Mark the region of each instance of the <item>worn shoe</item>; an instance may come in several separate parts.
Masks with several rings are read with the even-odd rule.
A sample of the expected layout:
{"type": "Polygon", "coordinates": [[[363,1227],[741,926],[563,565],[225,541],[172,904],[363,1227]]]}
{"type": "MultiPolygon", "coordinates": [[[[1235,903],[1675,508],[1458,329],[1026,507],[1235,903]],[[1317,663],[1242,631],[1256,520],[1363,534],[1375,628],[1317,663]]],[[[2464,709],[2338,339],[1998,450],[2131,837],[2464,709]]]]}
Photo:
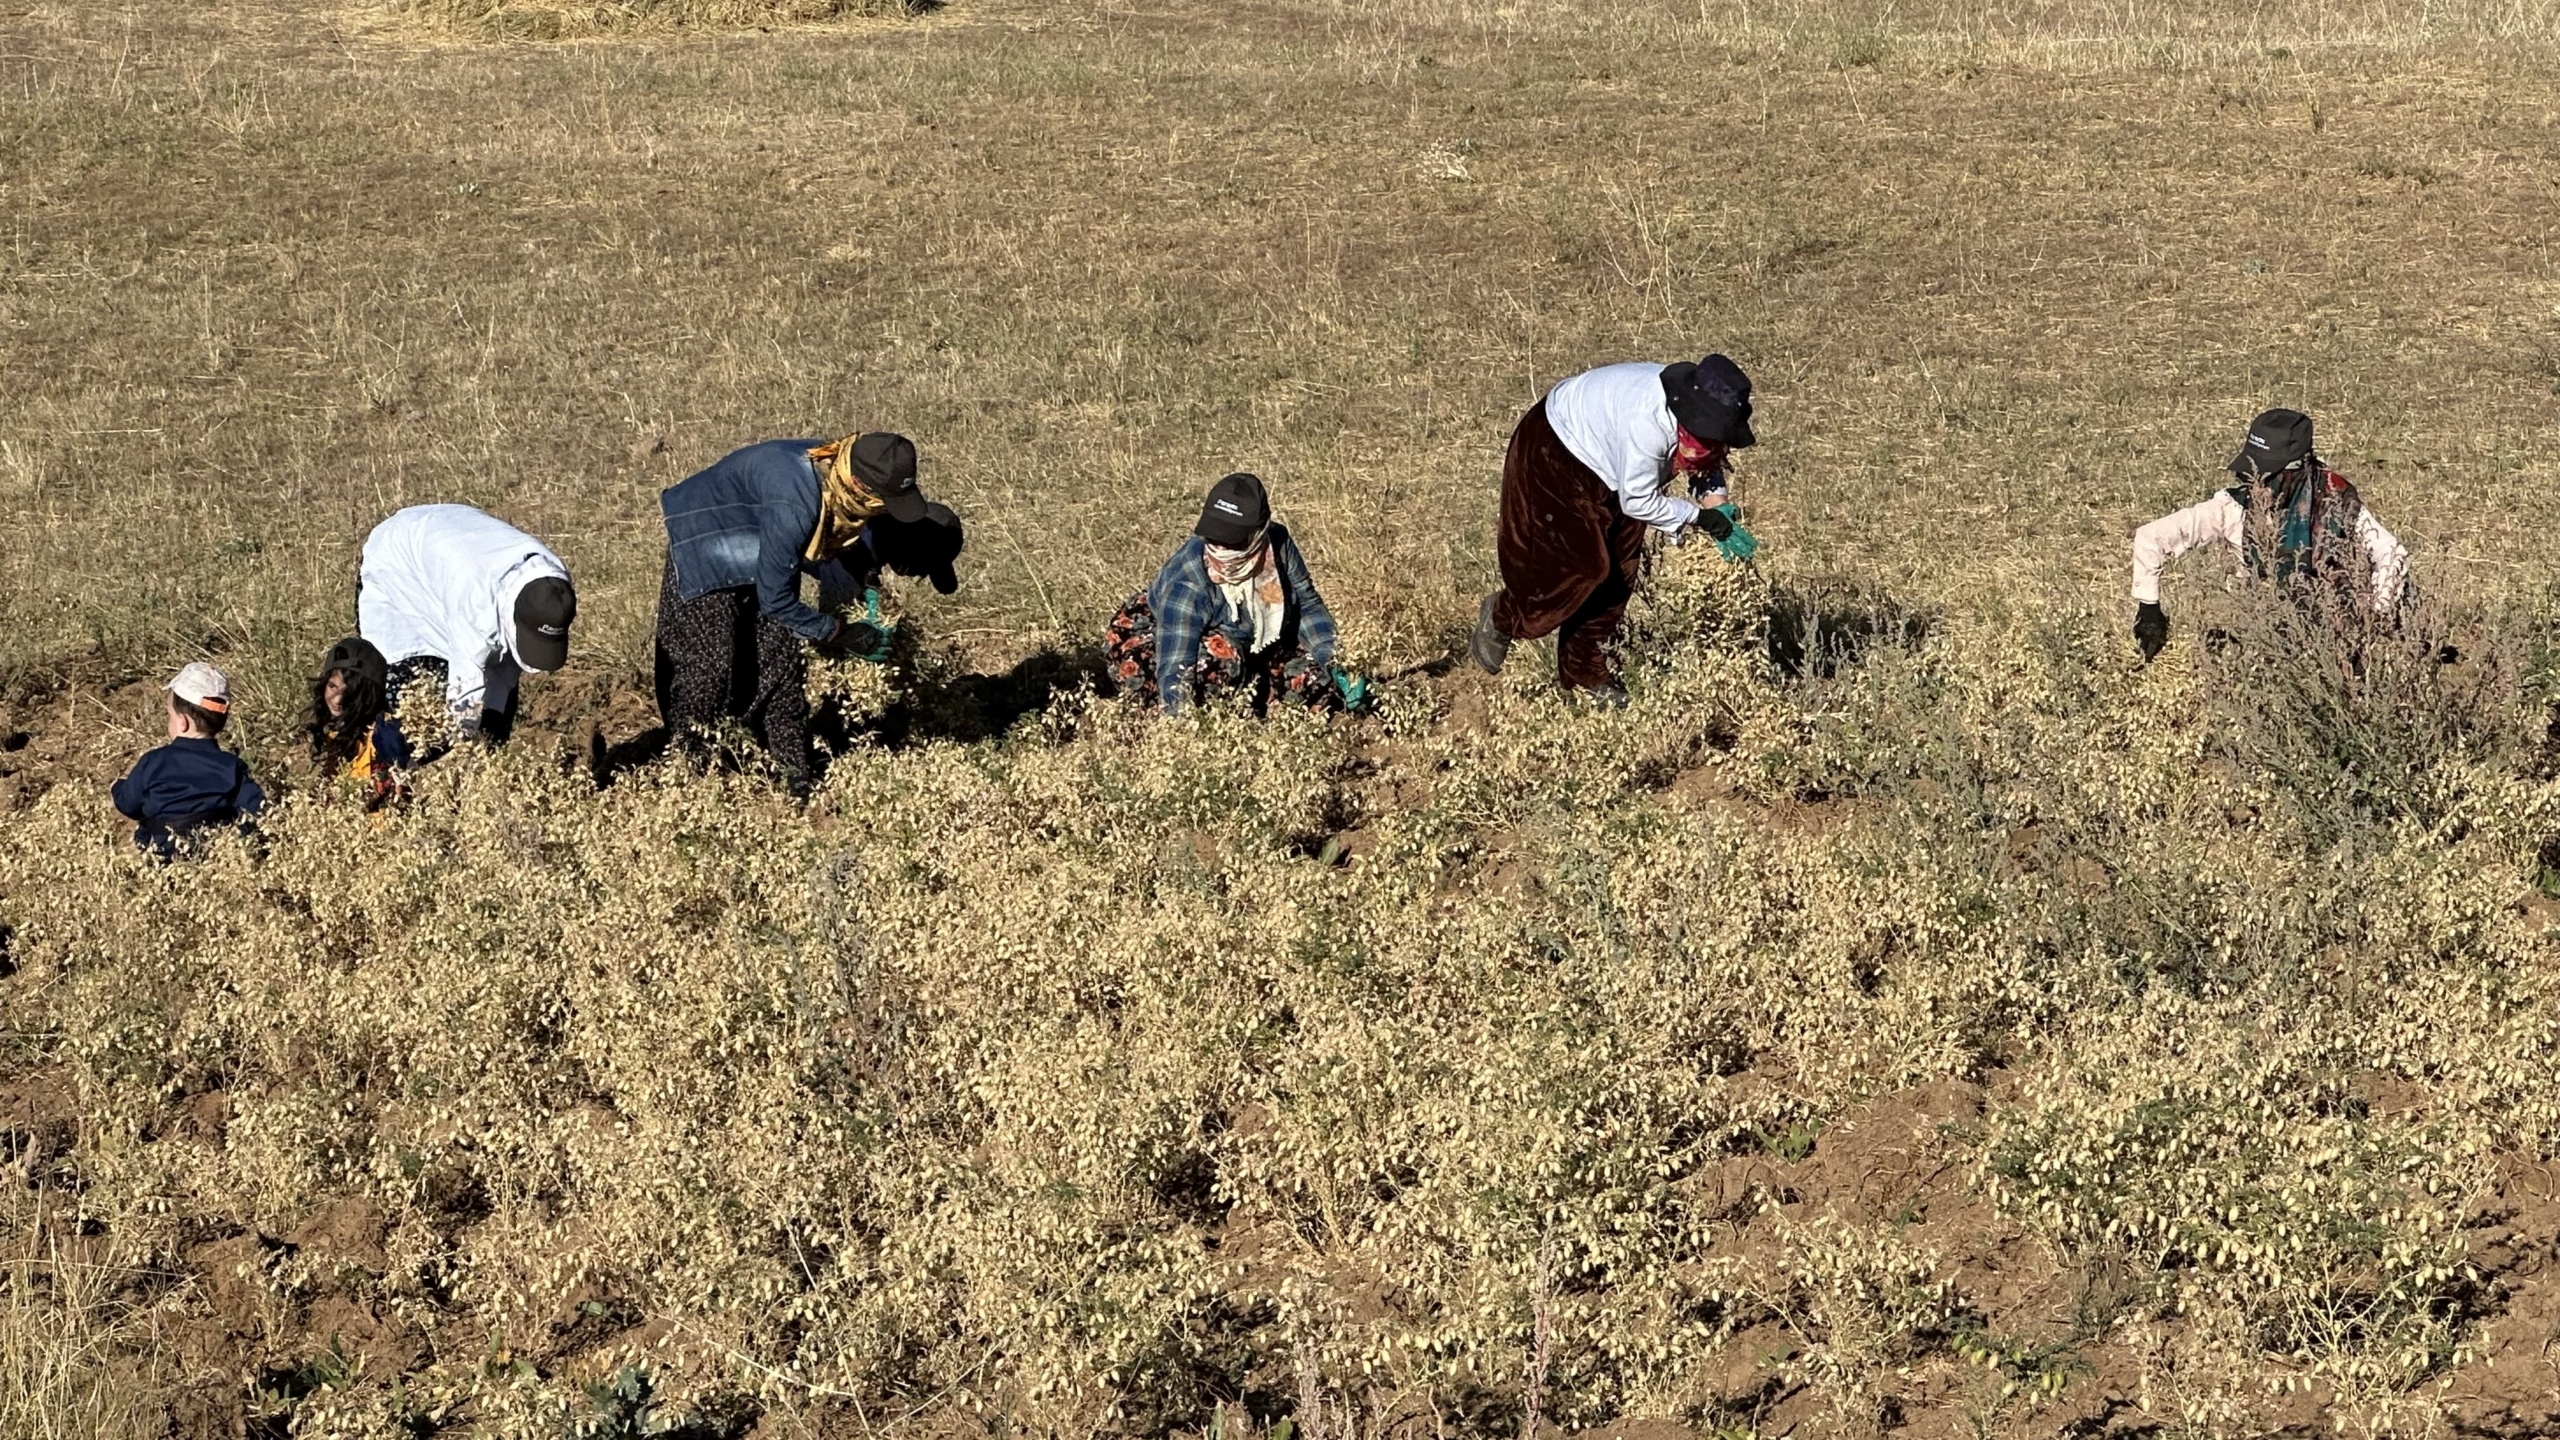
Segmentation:
{"type": "Polygon", "coordinates": [[[1499,674],[1513,642],[1496,627],[1494,616],[1501,591],[1486,596],[1481,603],[1478,623],[1470,640],[1470,652],[1475,663],[1488,674],[1499,674]]]}

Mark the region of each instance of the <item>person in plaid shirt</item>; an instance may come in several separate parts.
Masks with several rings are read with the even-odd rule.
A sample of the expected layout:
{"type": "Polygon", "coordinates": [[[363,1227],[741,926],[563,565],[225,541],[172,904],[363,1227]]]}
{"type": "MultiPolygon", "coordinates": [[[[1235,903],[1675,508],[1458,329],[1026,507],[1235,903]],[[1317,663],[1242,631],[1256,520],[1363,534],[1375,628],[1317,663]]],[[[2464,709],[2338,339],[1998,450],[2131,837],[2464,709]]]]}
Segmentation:
{"type": "Polygon", "coordinates": [[[1329,711],[1358,705],[1362,683],[1334,665],[1336,627],[1287,528],[1271,520],[1267,492],[1257,476],[1241,472],[1223,477],[1210,492],[1193,535],[1168,559],[1148,589],[1130,598],[1112,618],[1106,639],[1108,667],[1122,689],[1143,695],[1171,715],[1192,702],[1229,694],[1246,695],[1258,715],[1275,700],[1329,711]]]}

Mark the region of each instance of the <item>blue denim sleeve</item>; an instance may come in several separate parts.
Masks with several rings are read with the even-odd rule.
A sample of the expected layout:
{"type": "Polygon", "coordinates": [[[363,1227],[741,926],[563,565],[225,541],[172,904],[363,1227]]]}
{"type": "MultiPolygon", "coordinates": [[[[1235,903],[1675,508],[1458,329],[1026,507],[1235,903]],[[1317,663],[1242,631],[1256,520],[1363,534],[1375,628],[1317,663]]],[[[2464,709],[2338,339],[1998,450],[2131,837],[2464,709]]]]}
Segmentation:
{"type": "MultiPolygon", "coordinates": [[[[855,572],[846,562],[847,556],[839,556],[813,565],[803,564],[804,571],[817,581],[818,608],[824,609],[859,601],[866,586],[866,577],[855,572]]],[[[867,553],[858,545],[846,555],[855,556],[867,553]]]]}
{"type": "Polygon", "coordinates": [[[838,622],[800,599],[801,560],[815,530],[818,516],[813,506],[800,503],[798,476],[782,473],[779,467],[798,463],[786,456],[770,460],[761,481],[758,576],[759,606],[762,614],[812,642],[826,641],[835,633],[838,622]]]}
{"type": "Polygon", "coordinates": [[[265,795],[243,762],[238,768],[238,781],[235,791],[234,808],[239,815],[246,816],[258,813],[263,807],[265,795]]]}

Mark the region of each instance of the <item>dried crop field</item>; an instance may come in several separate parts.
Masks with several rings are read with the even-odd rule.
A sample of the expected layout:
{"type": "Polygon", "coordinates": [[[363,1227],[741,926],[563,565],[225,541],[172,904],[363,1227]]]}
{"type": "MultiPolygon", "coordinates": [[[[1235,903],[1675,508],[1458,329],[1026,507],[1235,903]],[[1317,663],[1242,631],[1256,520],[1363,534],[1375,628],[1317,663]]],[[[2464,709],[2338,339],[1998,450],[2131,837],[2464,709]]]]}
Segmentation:
{"type": "Polygon", "coordinates": [[[2009,5],[1278,0],[1240,5],[581,3],[18,3],[0,17],[0,1434],[39,1436],[1535,1436],[2550,1435],[2560,1411],[2560,758],[2549,723],[2560,507],[2560,5],[2544,0],[2009,5]],[[753,773],[696,778],[639,759],[664,486],[749,438],[898,428],[972,531],[957,596],[900,595],[915,652],[898,672],[833,677],[856,731],[804,814],[753,773]],[[1634,617],[1625,712],[1566,705],[1526,649],[1499,681],[1448,666],[1491,574],[1495,476],[1507,427],[1546,384],[1590,362],[1714,349],[1753,370],[1761,410],[1737,491],[1766,547],[1754,573],[1670,553],[1634,617]],[[312,786],[294,729],[314,656],[350,626],[357,545],[395,507],[475,502],[551,540],[579,577],[578,652],[509,751],[432,766],[407,810],[372,824],[312,786]],[[1356,722],[1159,721],[1063,686],[1228,468],[1265,474],[1384,705],[1356,722]],[[2189,560],[2169,587],[2179,638],[2146,670],[2124,635],[2131,526],[2205,494],[2251,412],[2296,404],[2416,558],[2428,599],[2408,638],[2350,646],[2189,560]],[[210,655],[240,683],[238,745],[287,798],[257,844],[158,869],[131,855],[102,792],[156,733],[159,680],[210,655]]]}

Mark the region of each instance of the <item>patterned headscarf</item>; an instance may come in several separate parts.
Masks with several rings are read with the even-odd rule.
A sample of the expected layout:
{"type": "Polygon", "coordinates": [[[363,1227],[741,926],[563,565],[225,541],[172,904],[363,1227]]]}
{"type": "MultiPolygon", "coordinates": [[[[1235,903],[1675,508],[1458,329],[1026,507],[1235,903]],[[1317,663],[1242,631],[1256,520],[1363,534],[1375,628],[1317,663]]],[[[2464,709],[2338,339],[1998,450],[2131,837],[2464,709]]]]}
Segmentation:
{"type": "Polygon", "coordinates": [[[2310,575],[2334,576],[2364,574],[2346,561],[2363,553],[2356,529],[2362,502],[2355,486],[2311,455],[2284,469],[2228,491],[2247,515],[2243,544],[2244,559],[2257,574],[2284,582],[2310,575]]]}
{"type": "Polygon", "coordinates": [[[1277,642],[1286,613],[1286,596],[1267,526],[1247,547],[1233,549],[1203,542],[1204,560],[1209,577],[1227,599],[1236,617],[1249,623],[1253,629],[1252,652],[1261,653],[1277,642]]]}
{"type": "Polygon", "coordinates": [[[849,434],[834,442],[809,449],[806,456],[820,477],[821,503],[819,518],[803,557],[812,562],[822,562],[843,552],[858,538],[865,525],[885,508],[885,501],[864,485],[851,469],[851,454],[857,435],[849,434]]]}

